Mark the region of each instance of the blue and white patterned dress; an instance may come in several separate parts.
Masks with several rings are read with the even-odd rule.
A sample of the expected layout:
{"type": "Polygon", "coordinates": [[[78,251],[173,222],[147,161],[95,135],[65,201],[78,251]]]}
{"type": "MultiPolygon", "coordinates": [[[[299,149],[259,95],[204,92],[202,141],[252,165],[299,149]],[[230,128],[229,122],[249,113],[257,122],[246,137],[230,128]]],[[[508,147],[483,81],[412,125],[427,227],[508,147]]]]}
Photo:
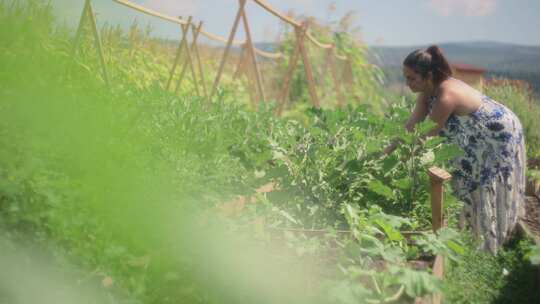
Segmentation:
{"type": "MultiPolygon", "coordinates": [[[[526,157],[523,130],[520,122],[516,115],[506,107],[482,94],[482,103],[477,110],[467,115],[459,115],[451,114],[440,134],[465,152],[464,156],[452,160],[453,172],[452,187],[457,197],[462,200],[465,204],[462,216],[470,225],[474,233],[483,240],[483,249],[494,252],[508,239],[518,220],[523,214],[523,207],[525,195],[525,171],[526,157]]],[[[430,113],[437,100],[434,95],[428,100],[430,113]]]]}

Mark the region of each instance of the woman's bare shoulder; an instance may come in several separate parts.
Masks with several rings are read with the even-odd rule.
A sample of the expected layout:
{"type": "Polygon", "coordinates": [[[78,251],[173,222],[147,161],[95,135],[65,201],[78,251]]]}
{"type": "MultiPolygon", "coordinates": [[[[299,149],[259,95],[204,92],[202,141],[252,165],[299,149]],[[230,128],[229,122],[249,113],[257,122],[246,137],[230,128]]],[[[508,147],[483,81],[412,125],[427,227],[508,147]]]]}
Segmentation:
{"type": "Polygon", "coordinates": [[[459,115],[463,113],[467,113],[477,108],[481,102],[481,96],[480,92],[475,89],[467,84],[459,80],[451,78],[441,83],[440,87],[440,91],[439,100],[444,103],[454,106],[456,111],[459,115]]]}
{"type": "Polygon", "coordinates": [[[465,97],[470,95],[474,90],[469,86],[463,82],[459,80],[453,78],[449,78],[441,83],[439,87],[439,99],[443,99],[447,101],[454,101],[461,100],[465,97]]]}

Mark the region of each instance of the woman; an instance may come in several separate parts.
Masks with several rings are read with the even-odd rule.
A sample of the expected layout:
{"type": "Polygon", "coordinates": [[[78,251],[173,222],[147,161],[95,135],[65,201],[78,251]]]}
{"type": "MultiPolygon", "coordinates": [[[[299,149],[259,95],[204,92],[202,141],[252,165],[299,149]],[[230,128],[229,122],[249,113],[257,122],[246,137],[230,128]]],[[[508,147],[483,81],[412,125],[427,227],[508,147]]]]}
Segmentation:
{"type": "MultiPolygon", "coordinates": [[[[407,84],[413,92],[418,93],[416,105],[406,125],[407,130],[412,130],[417,123],[428,117],[438,125],[426,135],[428,136],[441,135],[464,150],[464,156],[452,160],[453,170],[452,185],[456,195],[465,203],[462,215],[469,224],[476,235],[482,239],[484,249],[494,252],[509,238],[523,209],[525,180],[525,155],[524,138],[520,121],[512,111],[459,80],[451,77],[452,73],[447,60],[438,46],[432,46],[424,50],[416,50],[406,57],[403,64],[403,71],[407,84]]],[[[394,144],[385,149],[385,153],[391,153],[395,148],[394,144]]]]}

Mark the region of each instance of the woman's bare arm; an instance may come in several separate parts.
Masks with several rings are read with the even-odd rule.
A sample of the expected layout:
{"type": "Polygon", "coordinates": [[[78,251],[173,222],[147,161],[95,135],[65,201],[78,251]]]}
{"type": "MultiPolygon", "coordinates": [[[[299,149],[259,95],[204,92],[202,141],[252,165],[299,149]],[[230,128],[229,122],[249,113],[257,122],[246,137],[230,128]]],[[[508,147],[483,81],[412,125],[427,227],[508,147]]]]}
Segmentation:
{"type": "Polygon", "coordinates": [[[408,131],[412,131],[417,123],[418,123],[424,120],[428,114],[427,97],[422,93],[420,93],[417,98],[416,104],[414,109],[409,119],[405,125],[405,127],[408,131]]]}
{"type": "Polygon", "coordinates": [[[445,125],[450,115],[454,112],[455,108],[454,96],[451,94],[442,94],[439,98],[437,102],[434,106],[429,116],[431,120],[438,125],[424,136],[433,136],[438,135],[440,131],[445,125]]]}

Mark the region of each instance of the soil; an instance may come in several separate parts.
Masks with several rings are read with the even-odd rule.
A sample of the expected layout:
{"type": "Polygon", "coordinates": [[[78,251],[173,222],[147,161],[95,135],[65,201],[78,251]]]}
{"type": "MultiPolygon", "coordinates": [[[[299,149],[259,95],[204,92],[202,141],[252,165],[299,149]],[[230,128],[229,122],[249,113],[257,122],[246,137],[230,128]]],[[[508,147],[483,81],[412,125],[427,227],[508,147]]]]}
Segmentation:
{"type": "Polygon", "coordinates": [[[540,239],[540,198],[533,196],[526,196],[525,212],[526,211],[525,217],[523,220],[530,232],[534,234],[539,241],[540,239]]]}

